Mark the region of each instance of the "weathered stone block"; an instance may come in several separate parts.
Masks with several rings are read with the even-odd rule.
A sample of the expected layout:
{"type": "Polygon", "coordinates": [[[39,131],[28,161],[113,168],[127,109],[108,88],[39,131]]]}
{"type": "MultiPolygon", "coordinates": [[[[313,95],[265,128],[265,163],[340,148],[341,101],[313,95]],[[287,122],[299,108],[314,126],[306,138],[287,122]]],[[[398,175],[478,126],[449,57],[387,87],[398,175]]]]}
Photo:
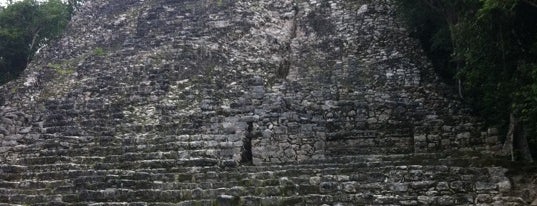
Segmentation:
{"type": "Polygon", "coordinates": [[[319,185],[319,191],[322,193],[329,193],[333,192],[337,190],[338,184],[335,182],[321,182],[319,185]]]}
{"type": "Polygon", "coordinates": [[[498,186],[497,184],[490,182],[485,182],[479,181],[475,183],[475,188],[477,191],[481,191],[485,190],[486,191],[495,190],[498,186]]]}
{"type": "Polygon", "coordinates": [[[432,205],[437,204],[437,197],[425,196],[418,196],[417,198],[419,203],[427,205],[432,205]]]}
{"type": "Polygon", "coordinates": [[[491,203],[492,201],[492,196],[489,194],[478,194],[476,197],[475,202],[476,204],[485,203],[491,203]]]}
{"type": "Polygon", "coordinates": [[[442,196],[437,198],[437,204],[440,205],[454,205],[456,202],[454,197],[450,196],[442,196]]]}
{"type": "Polygon", "coordinates": [[[502,181],[497,183],[497,184],[499,192],[505,193],[511,191],[512,187],[512,185],[510,181],[509,180],[506,180],[502,181]]]}
{"type": "Polygon", "coordinates": [[[227,195],[219,195],[217,198],[217,204],[215,205],[222,206],[232,206],[239,205],[240,201],[240,198],[235,196],[227,195]]]}
{"type": "Polygon", "coordinates": [[[390,186],[390,190],[397,192],[406,192],[410,189],[409,188],[407,183],[394,183],[390,186]]]}

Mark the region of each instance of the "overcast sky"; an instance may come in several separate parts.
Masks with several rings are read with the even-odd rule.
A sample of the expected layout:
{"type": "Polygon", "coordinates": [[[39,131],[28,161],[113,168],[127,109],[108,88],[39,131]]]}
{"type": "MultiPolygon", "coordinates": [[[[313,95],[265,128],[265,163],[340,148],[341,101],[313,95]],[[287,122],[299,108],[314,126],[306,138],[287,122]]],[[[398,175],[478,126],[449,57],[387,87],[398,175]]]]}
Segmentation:
{"type": "MultiPolygon", "coordinates": [[[[9,0],[0,0],[0,5],[5,6],[9,0]]],[[[17,0],[13,0],[13,2],[19,1],[17,0]]]]}
{"type": "MultiPolygon", "coordinates": [[[[0,5],[4,6],[5,5],[7,4],[8,0],[0,0],[0,5]]],[[[14,0],[14,2],[15,2],[15,1],[14,0]]]]}
{"type": "MultiPolygon", "coordinates": [[[[0,5],[5,6],[9,0],[0,0],[0,5]]],[[[13,0],[13,2],[19,1],[21,0],[13,0]]]]}

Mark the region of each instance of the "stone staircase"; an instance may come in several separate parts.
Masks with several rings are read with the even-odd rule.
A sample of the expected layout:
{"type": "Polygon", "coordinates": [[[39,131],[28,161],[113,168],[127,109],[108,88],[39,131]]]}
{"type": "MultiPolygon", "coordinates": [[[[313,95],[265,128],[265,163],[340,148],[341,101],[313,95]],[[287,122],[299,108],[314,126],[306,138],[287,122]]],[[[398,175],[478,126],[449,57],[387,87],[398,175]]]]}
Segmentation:
{"type": "Polygon", "coordinates": [[[508,191],[511,186],[509,181],[504,175],[505,170],[497,167],[475,167],[461,166],[470,160],[439,159],[439,155],[432,154],[412,155],[375,155],[341,157],[323,161],[298,164],[270,165],[251,166],[245,165],[226,167],[211,157],[182,159],[175,152],[147,152],[143,149],[131,152],[121,151],[112,147],[91,147],[84,151],[73,151],[69,154],[62,150],[42,152],[38,158],[31,150],[20,156],[16,163],[8,165],[0,165],[0,202],[12,204],[55,205],[324,205],[459,205],[498,204],[525,205],[519,199],[501,196],[502,192],[508,191]],[[91,156],[96,153],[103,156],[91,156]]]}

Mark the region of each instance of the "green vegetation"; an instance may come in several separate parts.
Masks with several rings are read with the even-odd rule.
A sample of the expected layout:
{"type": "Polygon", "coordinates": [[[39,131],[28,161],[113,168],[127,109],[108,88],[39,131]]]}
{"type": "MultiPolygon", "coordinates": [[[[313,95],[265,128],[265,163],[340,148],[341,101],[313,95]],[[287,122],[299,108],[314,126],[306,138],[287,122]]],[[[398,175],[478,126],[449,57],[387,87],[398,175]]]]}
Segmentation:
{"type": "Polygon", "coordinates": [[[66,65],[56,64],[50,64],[50,62],[47,66],[50,68],[52,68],[58,75],[63,76],[72,74],[74,71],[74,69],[67,67],[63,67],[66,65]]]}
{"type": "Polygon", "coordinates": [[[537,2],[529,0],[397,0],[401,12],[412,31],[414,36],[420,39],[424,48],[439,74],[458,89],[459,95],[467,102],[492,126],[499,127],[505,135],[504,148],[506,153],[510,153],[513,159],[532,161],[531,151],[535,157],[537,150],[537,2]]]}
{"type": "Polygon", "coordinates": [[[96,56],[102,56],[106,55],[106,51],[102,48],[100,47],[98,47],[94,49],[93,54],[96,56]]]}
{"type": "Polygon", "coordinates": [[[61,35],[77,5],[82,1],[80,0],[70,0],[65,3],[60,0],[50,0],[44,1],[28,0],[24,0],[10,4],[4,8],[0,8],[0,85],[15,78],[21,74],[38,49],[47,44],[47,43],[61,35]]]}

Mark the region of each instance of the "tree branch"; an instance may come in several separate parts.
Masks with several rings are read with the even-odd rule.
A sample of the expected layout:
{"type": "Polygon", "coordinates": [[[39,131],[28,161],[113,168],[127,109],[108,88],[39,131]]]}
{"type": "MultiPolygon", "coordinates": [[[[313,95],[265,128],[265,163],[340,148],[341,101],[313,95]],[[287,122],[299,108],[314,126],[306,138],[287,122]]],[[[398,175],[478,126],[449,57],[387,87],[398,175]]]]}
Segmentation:
{"type": "MultiPolygon", "coordinates": [[[[39,38],[39,34],[41,30],[41,28],[40,28],[34,33],[31,44],[30,45],[30,54],[33,53],[32,51],[34,48],[37,42],[36,43],[38,36],[39,38]]],[[[27,58],[28,63],[32,55],[30,55],[27,58]]]]}
{"type": "Polygon", "coordinates": [[[501,149],[502,155],[510,155],[511,159],[511,161],[514,161],[515,160],[514,153],[514,137],[515,133],[516,121],[513,112],[511,112],[510,115],[509,127],[506,139],[503,146],[502,151],[501,149]]]}
{"type": "Polygon", "coordinates": [[[537,1],[533,0],[523,0],[521,1],[529,5],[537,8],[537,1]]]}
{"type": "Polygon", "coordinates": [[[424,2],[426,4],[432,9],[440,13],[442,13],[441,9],[436,5],[434,5],[434,3],[428,0],[422,0],[422,2],[424,2]]]}

